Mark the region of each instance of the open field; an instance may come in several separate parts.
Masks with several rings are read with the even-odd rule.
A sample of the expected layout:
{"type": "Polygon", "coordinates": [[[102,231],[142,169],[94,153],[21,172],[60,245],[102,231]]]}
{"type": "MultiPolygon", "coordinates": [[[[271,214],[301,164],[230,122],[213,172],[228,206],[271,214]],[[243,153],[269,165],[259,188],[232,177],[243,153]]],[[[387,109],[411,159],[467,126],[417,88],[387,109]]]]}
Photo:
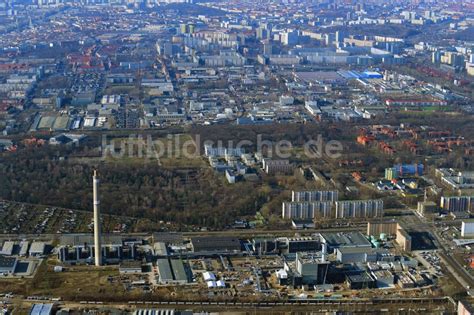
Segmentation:
{"type": "Polygon", "coordinates": [[[103,267],[99,269],[94,269],[89,266],[75,266],[68,268],[63,272],[54,272],[53,270],[55,263],[54,259],[46,260],[39,266],[34,279],[4,279],[0,280],[0,284],[3,292],[10,292],[27,296],[44,296],[61,297],[62,299],[75,300],[78,298],[93,300],[98,297],[112,299],[115,297],[123,297],[125,293],[124,287],[118,283],[112,283],[108,280],[109,276],[113,277],[119,275],[117,267],[103,267]]]}

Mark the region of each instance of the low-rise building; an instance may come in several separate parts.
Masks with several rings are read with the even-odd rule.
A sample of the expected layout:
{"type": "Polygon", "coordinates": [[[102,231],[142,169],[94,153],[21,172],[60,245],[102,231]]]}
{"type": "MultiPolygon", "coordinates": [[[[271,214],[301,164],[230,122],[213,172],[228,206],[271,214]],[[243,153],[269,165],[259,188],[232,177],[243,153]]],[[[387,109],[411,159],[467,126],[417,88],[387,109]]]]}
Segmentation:
{"type": "Polygon", "coordinates": [[[322,284],[326,282],[326,278],[329,264],[331,263],[325,259],[324,255],[311,253],[305,253],[298,252],[296,255],[296,270],[298,274],[302,277],[302,283],[311,285],[318,284],[322,284]]]}
{"type": "Polygon", "coordinates": [[[41,256],[45,255],[46,251],[46,244],[43,242],[33,242],[31,245],[29,252],[29,255],[32,256],[41,256]]]}
{"type": "Polygon", "coordinates": [[[124,274],[132,274],[141,273],[142,271],[142,265],[141,261],[125,261],[121,263],[120,264],[119,269],[119,273],[124,274]]]}
{"type": "Polygon", "coordinates": [[[18,260],[16,257],[12,257],[3,255],[0,255],[0,274],[7,274],[5,275],[13,274],[15,271],[16,265],[17,267],[18,260]]]}
{"type": "Polygon", "coordinates": [[[441,179],[442,183],[446,185],[453,190],[474,188],[474,172],[459,171],[451,168],[447,169],[448,168],[441,168],[435,170],[435,175],[441,179]]]}
{"type": "Polygon", "coordinates": [[[0,254],[4,255],[9,256],[13,255],[14,248],[15,246],[15,242],[11,241],[5,241],[0,252],[0,254]]]}
{"type": "Polygon", "coordinates": [[[377,288],[384,288],[391,287],[393,286],[395,282],[395,278],[393,274],[390,271],[386,270],[376,270],[378,271],[373,271],[372,274],[373,277],[376,281],[377,288]]]}
{"type": "Polygon", "coordinates": [[[398,278],[397,283],[402,289],[413,288],[415,287],[415,283],[413,281],[406,273],[401,273],[403,274],[398,274],[398,278]]]}
{"type": "Polygon", "coordinates": [[[474,237],[474,220],[464,220],[462,221],[461,230],[461,236],[464,237],[474,237]]]}
{"type": "Polygon", "coordinates": [[[336,249],[336,256],[338,261],[344,264],[361,263],[375,262],[379,260],[388,255],[388,251],[381,249],[372,248],[366,247],[344,247],[336,249]]]}
{"type": "Polygon", "coordinates": [[[353,290],[359,290],[364,289],[375,288],[376,286],[376,282],[367,272],[364,272],[360,273],[346,274],[346,282],[352,291],[353,290]]]}
{"type": "Polygon", "coordinates": [[[332,232],[326,233],[320,233],[321,242],[327,245],[329,250],[334,250],[338,248],[348,247],[349,248],[354,248],[358,247],[371,248],[372,246],[371,242],[360,232],[332,232]]]}
{"type": "Polygon", "coordinates": [[[201,237],[195,237],[191,238],[191,246],[193,252],[234,252],[241,251],[241,244],[240,240],[234,237],[224,237],[203,236],[201,237]]]}
{"type": "Polygon", "coordinates": [[[293,173],[294,166],[288,161],[290,160],[274,160],[266,158],[264,158],[262,162],[263,168],[263,169],[267,174],[272,175],[281,174],[288,175],[293,173]]]}
{"type": "Polygon", "coordinates": [[[164,284],[185,284],[190,282],[191,280],[188,272],[186,272],[184,264],[182,260],[176,259],[161,258],[157,260],[156,266],[157,265],[159,277],[158,278],[159,283],[164,284]]]}
{"type": "Polygon", "coordinates": [[[52,303],[48,303],[42,304],[44,303],[41,303],[37,304],[33,304],[29,314],[32,315],[49,315],[53,314],[53,308],[54,304],[52,303]]]}
{"type": "Polygon", "coordinates": [[[310,219],[292,219],[292,227],[295,229],[302,229],[311,228],[315,228],[315,223],[310,219]]]}

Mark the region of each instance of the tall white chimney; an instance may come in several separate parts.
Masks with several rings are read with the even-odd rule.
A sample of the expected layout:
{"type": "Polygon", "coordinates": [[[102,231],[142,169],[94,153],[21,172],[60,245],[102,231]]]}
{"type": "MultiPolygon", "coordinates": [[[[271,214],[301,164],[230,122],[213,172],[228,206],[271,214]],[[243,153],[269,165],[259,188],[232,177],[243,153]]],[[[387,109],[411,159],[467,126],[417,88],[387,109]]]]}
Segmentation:
{"type": "Polygon", "coordinates": [[[322,262],[326,262],[327,256],[327,245],[328,244],[324,243],[322,245],[322,255],[321,260],[322,262]]]}
{"type": "Polygon", "coordinates": [[[100,204],[98,191],[99,181],[96,170],[94,170],[93,179],[93,190],[94,224],[94,248],[95,266],[101,266],[102,262],[101,247],[101,236],[100,213],[100,204]]]}

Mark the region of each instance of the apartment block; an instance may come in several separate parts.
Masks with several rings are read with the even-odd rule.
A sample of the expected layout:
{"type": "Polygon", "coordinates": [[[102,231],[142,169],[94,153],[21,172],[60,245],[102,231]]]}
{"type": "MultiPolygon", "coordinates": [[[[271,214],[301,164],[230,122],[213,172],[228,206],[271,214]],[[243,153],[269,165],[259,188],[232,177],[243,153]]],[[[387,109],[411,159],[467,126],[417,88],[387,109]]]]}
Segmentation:
{"type": "Polygon", "coordinates": [[[336,218],[360,218],[383,217],[383,200],[352,200],[350,201],[336,201],[336,218]]]}
{"type": "Polygon", "coordinates": [[[263,159],[262,163],[263,169],[266,173],[270,175],[281,174],[291,174],[293,171],[293,165],[288,161],[290,160],[273,160],[269,159],[265,158],[267,159],[263,159]]]}
{"type": "Polygon", "coordinates": [[[443,196],[442,198],[441,196],[441,201],[440,205],[442,209],[452,212],[469,212],[474,210],[474,196],[459,196],[447,197],[443,196]]]}
{"type": "Polygon", "coordinates": [[[332,207],[333,203],[329,201],[318,201],[314,202],[283,202],[282,207],[282,218],[287,219],[291,219],[296,218],[301,219],[324,218],[328,218],[332,217],[332,207]]]}
{"type": "Polygon", "coordinates": [[[338,200],[338,191],[336,190],[332,190],[330,191],[292,191],[292,201],[296,202],[300,202],[304,201],[308,202],[319,201],[331,201],[333,202],[338,200]]]}

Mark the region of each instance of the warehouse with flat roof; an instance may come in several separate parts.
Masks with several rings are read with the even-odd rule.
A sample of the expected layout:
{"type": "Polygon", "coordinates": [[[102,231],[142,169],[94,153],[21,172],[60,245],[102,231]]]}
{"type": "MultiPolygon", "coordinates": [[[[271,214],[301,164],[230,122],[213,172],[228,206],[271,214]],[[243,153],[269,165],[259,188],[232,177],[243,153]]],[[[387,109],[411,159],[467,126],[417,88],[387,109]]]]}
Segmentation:
{"type": "Polygon", "coordinates": [[[32,315],[48,315],[52,314],[53,305],[52,303],[42,304],[44,303],[41,303],[37,304],[33,304],[29,314],[32,315]]]}
{"type": "Polygon", "coordinates": [[[5,241],[3,245],[2,250],[1,249],[0,254],[7,255],[13,255],[14,247],[15,247],[15,243],[12,241],[5,241]]]}
{"type": "Polygon", "coordinates": [[[376,281],[366,272],[361,272],[363,273],[358,273],[346,274],[346,281],[350,288],[350,289],[354,290],[355,289],[359,290],[363,289],[374,288],[376,287],[376,281]]]}
{"type": "Polygon", "coordinates": [[[156,265],[157,265],[159,277],[158,281],[162,284],[185,284],[191,282],[189,274],[186,270],[184,263],[181,259],[175,259],[159,258],[156,265]]]}
{"type": "Polygon", "coordinates": [[[191,238],[191,244],[193,252],[232,252],[241,251],[241,244],[240,240],[234,237],[218,237],[210,236],[208,237],[195,237],[191,238]]]}
{"type": "Polygon", "coordinates": [[[158,270],[159,278],[159,282],[163,284],[172,283],[174,279],[170,264],[168,259],[164,258],[165,259],[157,259],[157,263],[156,263],[158,270]]]}
{"type": "Polygon", "coordinates": [[[8,274],[13,274],[15,271],[16,265],[17,267],[18,260],[16,257],[12,257],[3,255],[0,255],[0,274],[5,274],[10,275],[8,274]]]}
{"type": "Polygon", "coordinates": [[[190,282],[189,279],[188,275],[185,269],[183,261],[179,259],[173,259],[171,260],[170,260],[175,282],[182,283],[186,283],[190,282]]]}
{"type": "Polygon", "coordinates": [[[343,247],[368,247],[368,248],[372,247],[371,243],[367,239],[362,233],[358,232],[337,232],[333,233],[321,233],[321,241],[327,244],[330,249],[335,249],[343,247]]]}
{"type": "Polygon", "coordinates": [[[43,256],[46,252],[46,244],[43,242],[33,242],[31,245],[29,252],[29,255],[32,256],[43,256]]]}

